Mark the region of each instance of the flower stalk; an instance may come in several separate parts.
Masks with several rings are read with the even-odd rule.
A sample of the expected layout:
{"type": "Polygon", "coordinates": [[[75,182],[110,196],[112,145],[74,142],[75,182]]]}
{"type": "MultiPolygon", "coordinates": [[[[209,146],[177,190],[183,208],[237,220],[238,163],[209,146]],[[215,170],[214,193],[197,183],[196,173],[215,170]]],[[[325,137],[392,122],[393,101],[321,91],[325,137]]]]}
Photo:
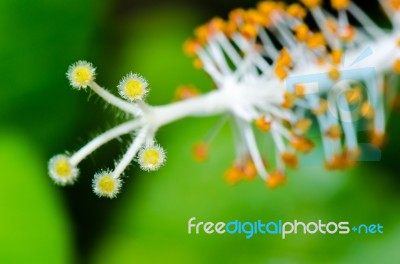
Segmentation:
{"type": "MultiPolygon", "coordinates": [[[[400,6],[396,0],[380,1],[393,24],[393,31],[383,31],[354,3],[348,0],[332,0],[331,4],[336,13],[328,13],[322,6],[320,0],[301,0],[303,5],[295,4],[287,6],[280,2],[264,1],[259,3],[256,9],[237,9],[230,12],[228,20],[215,18],[195,30],[195,37],[185,42],[184,51],[195,58],[195,65],[205,70],[218,88],[201,96],[194,87],[181,87],[176,97],[183,100],[160,106],[150,106],[144,101],[148,91],[148,81],[139,74],[130,73],[123,78],[117,86],[122,100],[95,83],[95,70],[89,62],[79,61],[69,68],[67,76],[72,86],[78,89],[91,89],[109,104],[130,115],[132,119],[100,135],[72,155],[58,155],[49,162],[49,171],[55,182],[63,185],[72,183],[78,175],[77,166],[83,159],[105,143],[124,134],[134,134],[134,140],[114,169],[96,174],[93,186],[96,195],[114,198],[121,186],[120,177],[135,158],[143,170],[152,171],[161,167],[166,160],[165,151],[155,142],[155,135],[160,127],[189,116],[223,115],[222,120],[213,131],[217,131],[226,120],[231,123],[236,151],[236,159],[225,175],[228,182],[234,184],[241,180],[252,180],[257,173],[269,188],[275,188],[287,182],[285,170],[289,168],[296,168],[299,163],[298,155],[309,153],[315,145],[307,136],[307,132],[313,124],[318,125],[322,139],[326,169],[343,169],[354,165],[360,153],[357,136],[358,119],[364,119],[372,128],[372,143],[380,145],[384,142],[385,122],[386,94],[396,95],[395,88],[385,89],[388,83],[393,83],[394,76],[400,72],[399,22],[400,6]],[[271,166],[262,153],[255,132],[255,128],[271,137],[276,151],[275,164],[271,166]],[[306,22],[307,8],[317,27],[313,29],[306,22]],[[356,20],[356,26],[349,23],[350,16],[356,20]]],[[[194,151],[196,159],[205,161],[210,141],[196,144],[194,151]]]]}

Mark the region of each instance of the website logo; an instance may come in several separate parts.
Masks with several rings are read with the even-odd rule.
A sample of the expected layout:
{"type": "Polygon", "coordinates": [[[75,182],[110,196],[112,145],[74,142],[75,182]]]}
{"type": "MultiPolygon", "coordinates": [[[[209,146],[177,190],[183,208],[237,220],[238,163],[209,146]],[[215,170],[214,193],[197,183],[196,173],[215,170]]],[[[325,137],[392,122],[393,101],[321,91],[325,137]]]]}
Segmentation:
{"type": "Polygon", "coordinates": [[[281,220],[265,222],[261,220],[258,220],[254,222],[234,220],[229,222],[219,222],[215,223],[210,221],[204,222],[202,221],[198,222],[195,216],[188,220],[188,234],[198,234],[202,233],[210,235],[213,234],[230,234],[243,234],[247,240],[256,235],[279,235],[283,240],[289,235],[304,234],[308,234],[312,235],[317,233],[322,234],[331,235],[335,234],[346,235],[352,232],[358,234],[383,234],[383,226],[380,224],[369,224],[351,225],[348,221],[334,222],[329,222],[325,223],[321,220],[314,222],[307,222],[307,223],[296,220],[292,221],[285,221],[281,220]]]}

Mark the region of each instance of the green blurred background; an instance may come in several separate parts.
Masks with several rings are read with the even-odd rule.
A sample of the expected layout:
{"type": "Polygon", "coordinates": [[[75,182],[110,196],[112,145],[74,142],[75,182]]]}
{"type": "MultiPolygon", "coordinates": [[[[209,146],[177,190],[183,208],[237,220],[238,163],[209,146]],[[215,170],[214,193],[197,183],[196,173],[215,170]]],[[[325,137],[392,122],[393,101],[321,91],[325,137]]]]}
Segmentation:
{"type": "MultiPolygon", "coordinates": [[[[47,174],[47,161],[53,155],[67,150],[74,151],[98,133],[120,122],[113,109],[105,108],[101,101],[85,92],[71,90],[65,77],[66,70],[71,63],[81,59],[91,61],[97,68],[99,83],[113,91],[120,78],[129,71],[140,72],[150,81],[152,89],[148,101],[152,104],[163,104],[171,101],[176,87],[181,84],[193,84],[205,91],[212,89],[212,83],[203,72],[195,70],[190,59],[186,58],[181,50],[182,44],[196,26],[216,15],[225,16],[233,7],[252,7],[257,1],[160,1],[101,1],[87,0],[54,1],[48,0],[26,1],[1,0],[0,5],[0,161],[2,171],[0,193],[0,263],[400,263],[400,181],[398,175],[398,157],[399,141],[394,138],[400,132],[399,113],[393,113],[388,127],[390,144],[383,149],[381,162],[363,162],[355,169],[343,172],[327,172],[317,167],[307,167],[289,173],[289,184],[277,190],[268,190],[260,180],[231,187],[225,183],[222,176],[224,171],[233,161],[233,147],[229,129],[225,127],[213,144],[210,159],[202,165],[191,160],[191,145],[205,135],[216,121],[216,118],[189,118],[162,128],[157,137],[168,153],[168,163],[162,170],[151,174],[142,172],[135,166],[130,167],[121,194],[115,200],[99,199],[91,191],[91,180],[94,173],[103,168],[111,167],[126,147],[129,137],[108,144],[82,163],[80,181],[72,187],[62,188],[54,185],[47,174]],[[285,221],[348,221],[353,224],[368,224],[379,223],[384,226],[384,235],[305,235],[289,236],[284,241],[278,236],[257,235],[247,241],[243,235],[187,235],[187,222],[193,215],[200,221],[253,221],[257,220],[274,221],[281,219],[285,221]]],[[[365,8],[376,20],[385,22],[380,13],[375,12],[377,5],[369,3],[365,8]]]]}

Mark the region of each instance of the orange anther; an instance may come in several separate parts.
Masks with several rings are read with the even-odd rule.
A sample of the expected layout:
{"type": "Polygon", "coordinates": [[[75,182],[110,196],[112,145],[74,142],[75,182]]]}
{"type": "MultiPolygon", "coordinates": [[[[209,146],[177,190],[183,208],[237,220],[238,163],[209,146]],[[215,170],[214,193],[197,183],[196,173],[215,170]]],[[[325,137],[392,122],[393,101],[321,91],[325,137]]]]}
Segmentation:
{"type": "Polygon", "coordinates": [[[276,171],[272,173],[267,177],[266,182],[267,187],[273,189],[283,185],[286,184],[287,180],[287,179],[283,172],[279,171],[276,171]]]}
{"type": "Polygon", "coordinates": [[[335,125],[331,125],[325,132],[325,136],[331,139],[340,139],[342,135],[342,133],[341,126],[337,124],[335,125]]]}
{"type": "Polygon", "coordinates": [[[176,101],[183,100],[198,96],[200,93],[198,89],[193,86],[189,85],[182,85],[177,88],[175,92],[175,99],[176,101]]]}
{"type": "Polygon", "coordinates": [[[302,3],[306,6],[311,9],[317,7],[321,6],[321,0],[301,0],[302,3]]]}
{"type": "Polygon", "coordinates": [[[396,59],[394,62],[392,67],[394,72],[397,74],[400,74],[400,59],[396,59]]]}
{"type": "Polygon", "coordinates": [[[333,63],[337,65],[341,63],[342,57],[342,51],[339,49],[334,49],[331,54],[331,59],[333,63]]]}
{"type": "Polygon", "coordinates": [[[257,174],[257,171],[254,162],[250,159],[242,168],[242,175],[244,179],[248,180],[252,180],[256,178],[257,174]]]}
{"type": "Polygon", "coordinates": [[[206,43],[209,35],[209,32],[208,25],[203,25],[198,27],[194,30],[194,34],[196,37],[198,42],[203,45],[206,43]]]}
{"type": "Polygon", "coordinates": [[[202,162],[206,160],[208,157],[208,153],[209,145],[205,142],[198,142],[193,146],[193,150],[192,154],[196,161],[202,162]]]}
{"type": "Polygon", "coordinates": [[[305,154],[309,153],[314,147],[314,145],[312,141],[307,138],[303,137],[296,137],[292,139],[290,145],[296,150],[305,154]]]}
{"type": "Polygon", "coordinates": [[[201,60],[202,59],[196,58],[195,58],[193,62],[193,66],[197,69],[201,69],[203,68],[203,64],[201,60]]]}
{"type": "Polygon", "coordinates": [[[312,124],[312,120],[308,118],[304,118],[297,120],[293,126],[293,128],[295,131],[296,132],[302,134],[306,133],[310,128],[312,124]]]}
{"type": "Polygon", "coordinates": [[[326,100],[325,99],[321,99],[318,107],[314,109],[312,109],[312,113],[314,113],[316,115],[320,115],[326,113],[328,105],[326,100]]]}
{"type": "Polygon", "coordinates": [[[308,41],[307,39],[307,44],[310,49],[315,49],[325,47],[326,44],[325,39],[322,33],[314,33],[313,35],[309,36],[308,41]]]}
{"type": "Polygon", "coordinates": [[[232,10],[229,14],[229,20],[237,25],[241,23],[243,21],[245,13],[245,10],[240,8],[239,8],[232,10]]]}
{"type": "Polygon", "coordinates": [[[270,121],[266,121],[266,119],[264,115],[262,115],[262,116],[255,120],[255,124],[258,128],[259,129],[264,132],[268,132],[271,128],[271,123],[270,121]]]}
{"type": "Polygon", "coordinates": [[[303,24],[299,24],[293,28],[293,30],[298,41],[304,42],[305,41],[308,39],[309,31],[309,29],[307,25],[303,24]]]}
{"type": "Polygon", "coordinates": [[[245,23],[240,29],[241,34],[247,39],[252,39],[256,37],[258,33],[255,25],[249,23],[245,23]]]}
{"type": "Polygon", "coordinates": [[[292,108],[294,106],[295,100],[296,99],[294,94],[293,93],[285,92],[284,95],[284,99],[282,103],[281,104],[282,107],[285,108],[292,108]]]}
{"type": "Polygon", "coordinates": [[[183,44],[184,53],[189,56],[195,56],[197,54],[197,50],[201,47],[197,40],[192,39],[188,39],[190,40],[185,41],[184,46],[183,44]]]}
{"type": "Polygon", "coordinates": [[[341,75],[339,70],[335,67],[334,67],[330,69],[328,73],[329,78],[333,80],[334,81],[338,81],[336,80],[340,79],[340,77],[341,75]]]}
{"type": "Polygon", "coordinates": [[[239,182],[241,178],[242,172],[240,168],[241,167],[236,166],[232,166],[227,170],[225,171],[224,176],[225,180],[230,184],[233,185],[239,182]]]}
{"type": "Polygon", "coordinates": [[[288,74],[286,70],[282,67],[278,67],[280,66],[276,67],[275,66],[274,72],[277,77],[281,80],[285,80],[287,78],[288,74]]]}
{"type": "Polygon", "coordinates": [[[376,131],[372,131],[370,134],[370,140],[371,144],[372,144],[378,147],[382,147],[384,145],[385,141],[385,134],[382,132],[376,131]]]}
{"type": "Polygon", "coordinates": [[[296,84],[295,87],[295,93],[296,97],[300,98],[304,98],[305,94],[305,90],[306,90],[304,85],[300,84],[296,84]]]}
{"type": "Polygon", "coordinates": [[[361,106],[360,110],[360,114],[364,117],[370,119],[374,117],[375,113],[375,111],[372,105],[368,102],[364,102],[361,106]]]}
{"type": "Polygon", "coordinates": [[[300,19],[304,19],[306,15],[306,10],[300,5],[296,3],[294,4],[290,4],[292,5],[288,6],[287,10],[286,10],[288,15],[292,17],[294,17],[300,19]]]}
{"type": "Polygon", "coordinates": [[[291,168],[296,168],[298,165],[298,157],[294,154],[292,152],[286,151],[281,154],[281,159],[285,165],[291,168]]]}
{"type": "Polygon", "coordinates": [[[362,94],[360,88],[354,88],[350,90],[345,92],[345,96],[346,100],[349,104],[352,104],[360,102],[362,98],[362,94]]]}
{"type": "Polygon", "coordinates": [[[287,49],[285,48],[283,48],[280,52],[280,54],[276,62],[277,67],[290,67],[292,63],[292,60],[290,55],[287,49]]]}
{"type": "Polygon", "coordinates": [[[343,10],[348,8],[350,1],[351,0],[331,0],[331,4],[334,9],[339,10],[343,10]]]}
{"type": "Polygon", "coordinates": [[[393,10],[395,11],[399,11],[400,9],[400,0],[389,0],[389,3],[393,10]]]}

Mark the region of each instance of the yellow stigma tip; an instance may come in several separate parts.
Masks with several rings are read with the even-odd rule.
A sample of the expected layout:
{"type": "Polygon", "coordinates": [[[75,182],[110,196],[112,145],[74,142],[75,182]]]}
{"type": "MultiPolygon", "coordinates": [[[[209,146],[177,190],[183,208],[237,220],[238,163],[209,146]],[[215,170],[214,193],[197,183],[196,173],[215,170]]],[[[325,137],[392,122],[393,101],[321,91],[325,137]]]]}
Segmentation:
{"type": "Polygon", "coordinates": [[[164,164],[165,160],[165,151],[158,145],[150,145],[141,149],[139,153],[139,163],[142,169],[146,171],[153,171],[158,169],[159,168],[164,164]]]}
{"type": "Polygon", "coordinates": [[[141,76],[137,74],[130,73],[122,79],[118,85],[118,89],[121,96],[126,99],[130,101],[142,100],[147,93],[147,88],[148,84],[146,80],[141,76]]]}
{"type": "Polygon", "coordinates": [[[121,182],[118,178],[114,178],[111,173],[107,172],[101,172],[103,173],[96,174],[94,179],[93,182],[93,190],[98,196],[103,197],[114,198],[118,193],[121,186],[121,182]]]}
{"type": "Polygon", "coordinates": [[[70,163],[69,158],[68,156],[64,155],[58,155],[54,157],[49,161],[49,173],[51,177],[57,184],[64,185],[71,184],[74,182],[78,175],[78,170],[70,163]]]}
{"type": "Polygon", "coordinates": [[[67,74],[67,78],[69,79],[71,86],[78,89],[82,88],[86,88],[90,83],[90,82],[94,81],[95,75],[95,70],[91,63],[84,61],[79,61],[69,67],[67,74]]]}

